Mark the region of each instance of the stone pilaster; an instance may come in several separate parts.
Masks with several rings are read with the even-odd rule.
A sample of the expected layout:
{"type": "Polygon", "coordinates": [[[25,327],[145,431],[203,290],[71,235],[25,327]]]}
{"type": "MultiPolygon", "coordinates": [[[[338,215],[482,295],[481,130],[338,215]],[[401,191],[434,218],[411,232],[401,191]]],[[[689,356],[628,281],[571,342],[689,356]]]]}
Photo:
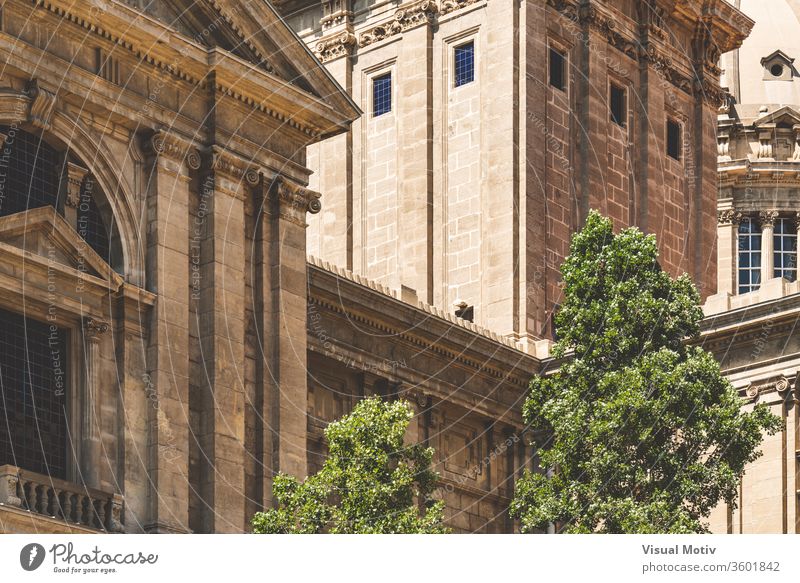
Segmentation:
{"type": "Polygon", "coordinates": [[[307,311],[306,296],[307,288],[306,245],[305,233],[307,212],[316,213],[321,209],[319,195],[279,175],[270,182],[264,181],[263,192],[265,199],[258,240],[258,265],[261,281],[259,285],[261,302],[260,330],[264,351],[263,387],[265,392],[263,418],[267,426],[264,432],[264,455],[266,469],[264,479],[264,506],[270,506],[272,476],[280,471],[303,479],[307,472],[307,351],[307,311]]]}
{"type": "Polygon", "coordinates": [[[246,529],[249,517],[245,516],[245,412],[244,376],[245,310],[245,232],[244,201],[249,189],[259,181],[258,173],[249,170],[247,162],[215,146],[209,153],[206,173],[201,184],[201,212],[197,217],[200,239],[199,282],[191,300],[195,303],[201,357],[192,376],[202,394],[200,443],[205,473],[202,486],[204,500],[208,507],[203,509],[202,531],[207,532],[241,532],[246,529]]]}
{"type": "Polygon", "coordinates": [[[401,56],[397,64],[398,94],[398,179],[399,256],[400,284],[414,289],[421,300],[427,303],[433,302],[433,152],[432,29],[427,24],[404,32],[404,41],[400,46],[401,56]]]}
{"type": "Polygon", "coordinates": [[[737,271],[738,259],[737,255],[738,241],[738,226],[742,217],[740,213],[731,208],[718,211],[718,225],[717,229],[718,237],[717,249],[718,271],[718,280],[717,285],[718,293],[727,293],[735,296],[737,288],[737,271]]]}
{"type": "Polygon", "coordinates": [[[148,459],[150,410],[158,404],[156,388],[147,368],[147,327],[151,318],[156,298],[154,294],[125,283],[118,293],[115,304],[113,335],[115,352],[114,357],[119,381],[118,418],[118,438],[123,445],[121,465],[124,479],[121,485],[125,503],[121,507],[127,532],[140,533],[149,519],[149,464],[148,459]]]}
{"type": "Polygon", "coordinates": [[[151,155],[147,202],[147,219],[148,225],[146,273],[148,290],[157,294],[156,306],[152,313],[147,358],[148,377],[152,387],[152,406],[147,408],[149,441],[148,463],[150,484],[148,516],[144,528],[149,532],[188,532],[188,526],[189,354],[189,195],[190,171],[200,167],[199,153],[188,142],[166,131],[158,131],[146,143],[151,155]]]}
{"type": "Polygon", "coordinates": [[[761,285],[763,286],[766,282],[774,277],[774,223],[778,215],[778,211],[761,211],[759,214],[762,234],[761,251],[761,285]]]}

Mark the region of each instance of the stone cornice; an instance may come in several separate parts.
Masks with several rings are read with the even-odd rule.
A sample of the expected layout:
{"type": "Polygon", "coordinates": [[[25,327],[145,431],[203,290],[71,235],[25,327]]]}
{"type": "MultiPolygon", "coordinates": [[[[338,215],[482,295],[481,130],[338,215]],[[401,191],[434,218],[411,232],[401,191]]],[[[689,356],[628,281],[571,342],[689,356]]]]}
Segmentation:
{"type": "Polygon", "coordinates": [[[526,371],[520,383],[527,384],[527,370],[532,374],[540,369],[542,363],[534,356],[523,352],[512,339],[507,338],[427,304],[415,306],[401,301],[392,290],[380,284],[321,260],[309,256],[309,273],[317,279],[310,277],[309,281],[321,287],[323,279],[332,278],[331,289],[336,293],[327,299],[316,293],[312,284],[312,296],[331,310],[346,314],[349,319],[371,326],[385,333],[402,337],[412,343],[472,367],[476,367],[497,379],[509,377],[509,368],[521,367],[526,371]],[[383,306],[367,313],[354,308],[360,304],[355,298],[362,293],[372,296],[369,305],[383,306]],[[401,311],[409,326],[395,326],[386,317],[389,311],[401,311]],[[342,296],[349,299],[347,306],[355,306],[348,310],[341,302],[342,296]],[[425,320],[426,326],[419,326],[419,320],[425,320]],[[470,351],[464,351],[463,346],[470,346],[470,351]],[[476,358],[477,353],[488,358],[476,358]]]}
{"type": "MultiPolygon", "coordinates": [[[[578,26],[582,26],[594,31],[604,38],[608,44],[632,59],[639,61],[647,61],[673,86],[690,95],[701,96],[705,102],[718,106],[724,102],[727,94],[719,87],[718,78],[720,72],[716,64],[719,57],[719,49],[709,34],[705,36],[695,33],[695,58],[699,55],[702,65],[700,74],[692,75],[691,71],[698,69],[691,62],[682,67],[677,65],[666,53],[669,49],[666,43],[668,36],[663,28],[663,23],[668,14],[666,9],[656,5],[643,14],[640,10],[639,16],[642,21],[638,28],[638,34],[627,26],[621,25],[618,16],[610,12],[599,1],[581,5],[571,0],[547,0],[547,5],[578,26]],[[707,71],[709,75],[702,74],[707,71]]],[[[701,30],[692,25],[689,30],[701,30]]]]}
{"type": "MultiPolygon", "coordinates": [[[[270,115],[313,139],[334,132],[333,127],[343,123],[336,112],[317,98],[275,74],[272,66],[250,63],[218,47],[207,49],[163,24],[119,1],[111,1],[106,10],[98,11],[88,3],[76,3],[65,0],[39,0],[33,10],[45,10],[86,30],[89,34],[98,36],[114,44],[120,57],[127,51],[132,61],[147,63],[176,78],[205,90],[209,73],[216,73],[217,91],[270,115]],[[323,128],[312,122],[312,118],[323,119],[327,127],[323,128]],[[242,75],[242,67],[249,69],[249,74],[242,75]],[[268,106],[264,95],[271,95],[268,106]]],[[[252,42],[247,47],[264,59],[252,42]]],[[[231,20],[227,13],[222,12],[223,19],[230,24],[231,20]]]]}

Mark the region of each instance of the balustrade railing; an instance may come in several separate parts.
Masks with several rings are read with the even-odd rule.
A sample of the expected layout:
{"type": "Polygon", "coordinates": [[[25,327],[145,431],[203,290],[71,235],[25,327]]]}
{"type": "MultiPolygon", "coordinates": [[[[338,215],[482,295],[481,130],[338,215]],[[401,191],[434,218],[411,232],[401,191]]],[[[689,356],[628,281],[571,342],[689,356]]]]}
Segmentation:
{"type": "Polygon", "coordinates": [[[83,486],[79,484],[57,479],[9,465],[1,465],[0,470],[0,504],[19,508],[74,524],[106,532],[124,532],[121,520],[124,500],[121,495],[83,486]]]}

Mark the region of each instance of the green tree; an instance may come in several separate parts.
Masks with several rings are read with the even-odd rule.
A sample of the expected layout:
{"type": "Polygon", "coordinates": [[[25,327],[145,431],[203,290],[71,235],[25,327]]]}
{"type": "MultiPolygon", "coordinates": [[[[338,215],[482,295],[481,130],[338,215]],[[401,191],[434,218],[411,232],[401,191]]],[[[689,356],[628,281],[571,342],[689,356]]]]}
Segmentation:
{"type": "Polygon", "coordinates": [[[564,301],[554,320],[559,337],[552,354],[565,361],[554,375],[534,378],[523,410],[525,422],[534,428],[542,467],[552,469],[547,474],[526,472],[517,485],[510,512],[521,520],[523,532],[546,529],[551,523],[562,533],[685,533],[708,532],[704,520],[720,500],[735,504],[737,486],[746,464],[758,458],[763,432],[774,434],[781,426],[781,421],[760,404],[750,414],[742,410],[742,402],[710,353],[685,341],[697,338],[702,317],[699,294],[686,274],[673,281],[659,266],[656,239],[631,227],[614,236],[611,221],[592,211],[583,229],[572,238],[570,253],[562,267],[564,301]]]}
{"type": "Polygon", "coordinates": [[[277,508],[258,513],[252,519],[253,532],[258,533],[418,533],[431,534],[448,532],[442,523],[444,504],[431,498],[439,477],[432,467],[433,449],[419,444],[404,444],[404,435],[414,412],[406,401],[385,402],[375,397],[361,400],[350,414],[331,424],[324,430],[330,451],[322,469],[302,482],[291,476],[283,474],[276,476],[273,487],[277,508]]]}

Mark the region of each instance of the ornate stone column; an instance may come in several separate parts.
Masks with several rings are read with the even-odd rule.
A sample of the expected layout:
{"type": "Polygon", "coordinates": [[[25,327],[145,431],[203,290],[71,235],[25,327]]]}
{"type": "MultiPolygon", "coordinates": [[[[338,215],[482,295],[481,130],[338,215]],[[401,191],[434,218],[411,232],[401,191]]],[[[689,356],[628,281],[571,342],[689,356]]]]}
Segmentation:
{"type": "Polygon", "coordinates": [[[80,462],[81,474],[86,485],[93,487],[100,487],[101,440],[99,412],[100,410],[98,385],[99,381],[100,337],[108,331],[109,323],[90,317],[83,320],[84,350],[84,368],[85,372],[84,389],[81,401],[81,457],[80,462]]]}
{"type": "Polygon", "coordinates": [[[718,261],[718,269],[717,292],[735,295],[737,288],[736,283],[738,259],[737,255],[738,243],[738,227],[742,217],[741,213],[732,208],[718,211],[718,225],[717,229],[718,239],[717,251],[718,261]]]}
{"type": "Polygon", "coordinates": [[[761,286],[774,277],[774,224],[775,220],[778,216],[778,212],[773,210],[768,211],[761,211],[759,214],[762,235],[761,250],[761,286]]]}

